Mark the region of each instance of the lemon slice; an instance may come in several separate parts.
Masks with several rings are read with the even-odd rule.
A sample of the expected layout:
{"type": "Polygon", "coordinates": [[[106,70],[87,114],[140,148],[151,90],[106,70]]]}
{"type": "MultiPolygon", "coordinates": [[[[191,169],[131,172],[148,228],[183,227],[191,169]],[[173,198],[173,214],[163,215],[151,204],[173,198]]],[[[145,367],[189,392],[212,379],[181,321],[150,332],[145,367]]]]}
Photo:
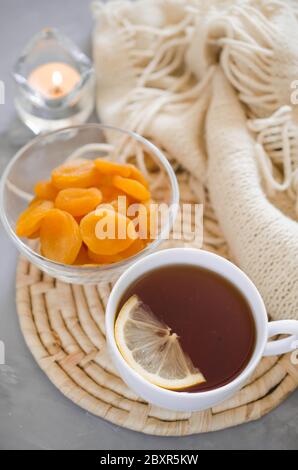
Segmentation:
{"type": "Polygon", "coordinates": [[[151,309],[140,300],[135,294],[123,306],[116,320],[115,327],[115,339],[119,350],[126,362],[138,373],[144,378],[150,382],[160,387],[171,390],[181,390],[205,382],[204,376],[193,365],[189,357],[183,352],[177,335],[171,332],[170,328],[155,317],[151,309]]]}

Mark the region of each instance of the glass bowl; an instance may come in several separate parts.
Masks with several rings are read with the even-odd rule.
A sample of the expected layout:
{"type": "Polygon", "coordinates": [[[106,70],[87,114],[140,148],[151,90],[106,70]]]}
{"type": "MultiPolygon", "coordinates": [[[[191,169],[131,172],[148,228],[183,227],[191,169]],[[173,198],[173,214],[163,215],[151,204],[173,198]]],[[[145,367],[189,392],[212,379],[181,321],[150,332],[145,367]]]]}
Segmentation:
{"type": "Polygon", "coordinates": [[[88,124],[67,128],[39,136],[27,144],[16,154],[7,167],[2,177],[0,188],[0,213],[3,224],[9,236],[21,254],[40,269],[49,275],[65,282],[81,284],[110,282],[118,277],[130,264],[154,251],[169,234],[173,225],[178,210],[179,198],[179,188],[175,174],[167,159],[159,149],[147,140],[135,133],[99,124],[88,124]],[[39,181],[49,179],[52,170],[63,163],[67,159],[73,159],[78,157],[93,159],[100,157],[120,162],[132,162],[147,176],[153,200],[159,203],[166,203],[169,208],[167,217],[162,219],[158,227],[157,234],[153,241],[137,254],[120,262],[108,265],[96,266],[79,266],[59,264],[44,257],[39,253],[37,242],[18,237],[15,231],[16,222],[21,212],[25,210],[33,196],[35,184],[39,181]]]}

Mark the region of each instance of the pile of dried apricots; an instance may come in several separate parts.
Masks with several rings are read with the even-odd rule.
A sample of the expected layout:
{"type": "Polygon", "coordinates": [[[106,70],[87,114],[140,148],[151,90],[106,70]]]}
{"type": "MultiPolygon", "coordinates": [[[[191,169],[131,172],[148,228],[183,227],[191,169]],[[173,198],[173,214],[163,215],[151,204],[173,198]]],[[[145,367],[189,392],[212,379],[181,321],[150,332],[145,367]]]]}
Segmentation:
{"type": "Polygon", "coordinates": [[[28,207],[20,216],[17,222],[16,231],[18,236],[31,239],[40,238],[40,253],[48,259],[65,264],[82,265],[92,265],[111,264],[130,257],[142,250],[150,240],[139,236],[136,231],[132,219],[118,209],[118,196],[125,196],[129,204],[137,203],[148,204],[151,198],[147,182],[143,175],[133,164],[120,164],[103,159],[90,160],[78,159],[63,164],[52,171],[51,180],[38,182],[35,187],[35,197],[28,207]],[[106,221],[113,223],[116,228],[115,237],[110,238],[97,237],[97,225],[104,217],[106,221]],[[119,238],[117,229],[120,225],[127,232],[119,238]]]}

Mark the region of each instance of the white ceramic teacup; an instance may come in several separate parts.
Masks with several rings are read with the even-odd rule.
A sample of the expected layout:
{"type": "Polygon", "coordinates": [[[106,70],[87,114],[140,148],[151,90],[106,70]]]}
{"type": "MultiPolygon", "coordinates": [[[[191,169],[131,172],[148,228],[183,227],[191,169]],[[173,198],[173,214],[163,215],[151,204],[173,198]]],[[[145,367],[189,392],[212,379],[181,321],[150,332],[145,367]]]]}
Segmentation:
{"type": "Polygon", "coordinates": [[[130,267],[119,279],[113,289],[109,299],[106,311],[106,336],[112,359],[122,378],[133,391],[152,404],[177,411],[196,411],[209,408],[227,399],[240,389],[248,380],[263,356],[281,354],[296,350],[298,342],[298,321],[293,320],[277,321],[269,323],[264,303],[257,289],[250,279],[236,266],[222,257],[202,250],[182,248],[159,251],[140,260],[130,267]],[[118,306],[123,295],[131,284],[147,272],[163,266],[185,264],[206,268],[223,276],[235,285],[244,295],[249,303],[255,322],[257,335],[255,349],[248,364],[239,376],[224,386],[208,391],[191,393],[185,392],[177,392],[164,389],[150,383],[133,370],[126,362],[119,351],[115,341],[114,330],[115,318],[118,312],[118,306]],[[291,336],[280,340],[268,342],[268,339],[277,334],[286,334],[291,336]]]}

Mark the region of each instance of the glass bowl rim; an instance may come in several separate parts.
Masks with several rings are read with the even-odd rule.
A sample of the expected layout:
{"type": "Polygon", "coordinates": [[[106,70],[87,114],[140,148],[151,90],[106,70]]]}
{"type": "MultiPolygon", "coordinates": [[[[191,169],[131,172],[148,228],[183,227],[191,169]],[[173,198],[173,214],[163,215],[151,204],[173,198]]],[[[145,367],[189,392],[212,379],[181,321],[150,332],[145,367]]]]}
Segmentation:
{"type": "Polygon", "coordinates": [[[107,272],[124,267],[149,253],[159,246],[159,245],[171,231],[178,211],[180,196],[179,185],[174,171],[168,160],[157,146],[137,133],[114,126],[98,123],[88,123],[63,128],[39,135],[32,139],[18,150],[6,167],[1,178],[0,185],[0,218],[7,233],[22,254],[39,266],[46,265],[54,270],[77,274],[87,274],[99,272],[107,272]],[[88,128],[116,131],[130,136],[143,144],[152,151],[164,168],[170,181],[170,185],[172,190],[172,199],[170,203],[169,217],[166,225],[159,233],[157,238],[138,253],[121,261],[107,265],[84,266],[69,265],[56,262],[44,257],[25,244],[12,228],[8,220],[4,206],[4,199],[5,187],[8,176],[15,163],[22,157],[23,153],[47,137],[68,131],[75,130],[82,130],[88,128]]]}

